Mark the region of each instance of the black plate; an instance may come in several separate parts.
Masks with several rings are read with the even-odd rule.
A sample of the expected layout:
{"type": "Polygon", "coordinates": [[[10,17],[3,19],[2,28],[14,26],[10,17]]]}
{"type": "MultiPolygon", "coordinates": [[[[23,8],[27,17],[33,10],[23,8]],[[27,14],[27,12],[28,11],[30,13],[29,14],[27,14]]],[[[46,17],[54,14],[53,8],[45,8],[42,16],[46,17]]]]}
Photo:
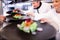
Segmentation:
{"type": "Polygon", "coordinates": [[[8,22],[15,22],[19,23],[23,21],[24,21],[30,17],[23,15],[25,14],[21,14],[23,17],[19,19],[16,19],[12,16],[14,15],[10,15],[6,16],[6,19],[8,19],[8,22]]]}

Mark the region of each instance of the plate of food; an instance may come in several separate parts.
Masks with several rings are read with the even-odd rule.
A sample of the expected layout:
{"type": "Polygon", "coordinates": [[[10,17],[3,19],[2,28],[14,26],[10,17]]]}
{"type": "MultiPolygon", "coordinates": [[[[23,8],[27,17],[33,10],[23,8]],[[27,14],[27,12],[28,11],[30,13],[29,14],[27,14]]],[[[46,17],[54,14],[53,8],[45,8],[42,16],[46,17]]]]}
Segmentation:
{"type": "Polygon", "coordinates": [[[34,33],[37,29],[37,23],[30,19],[26,19],[26,20],[21,23],[22,24],[17,24],[17,27],[20,28],[18,29],[27,33],[34,33]]]}
{"type": "Polygon", "coordinates": [[[26,19],[29,18],[27,15],[23,14],[20,10],[16,9],[12,11],[7,12],[11,14],[7,16],[6,17],[10,20],[8,21],[13,21],[11,22],[16,21],[21,21],[26,19]]]}
{"type": "Polygon", "coordinates": [[[23,13],[23,12],[18,9],[15,9],[11,11],[6,12],[11,15],[9,16],[12,17],[14,19],[20,19],[24,16],[26,15],[24,14],[23,13]]]}

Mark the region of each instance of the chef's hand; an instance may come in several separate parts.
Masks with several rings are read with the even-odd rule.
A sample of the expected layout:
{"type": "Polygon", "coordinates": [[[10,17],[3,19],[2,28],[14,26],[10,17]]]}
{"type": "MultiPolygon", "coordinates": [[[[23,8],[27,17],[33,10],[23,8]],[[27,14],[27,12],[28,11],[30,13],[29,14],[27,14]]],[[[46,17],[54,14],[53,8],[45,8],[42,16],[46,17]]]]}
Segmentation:
{"type": "Polygon", "coordinates": [[[34,17],[34,13],[30,12],[26,14],[29,16],[30,16],[34,17]]]}
{"type": "Polygon", "coordinates": [[[49,19],[47,18],[41,18],[40,20],[40,24],[41,23],[49,22],[49,19]]]}
{"type": "Polygon", "coordinates": [[[5,16],[1,15],[0,16],[0,22],[2,22],[7,18],[5,16]]]}

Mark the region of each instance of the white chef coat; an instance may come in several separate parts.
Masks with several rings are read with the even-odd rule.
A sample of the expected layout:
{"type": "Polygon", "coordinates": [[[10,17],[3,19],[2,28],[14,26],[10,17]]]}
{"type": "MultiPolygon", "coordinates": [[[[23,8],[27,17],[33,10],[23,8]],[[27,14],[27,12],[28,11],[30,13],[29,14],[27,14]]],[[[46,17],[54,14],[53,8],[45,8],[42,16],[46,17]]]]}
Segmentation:
{"type": "Polygon", "coordinates": [[[54,26],[54,27],[58,32],[58,29],[60,33],[60,14],[56,13],[56,11],[57,10],[53,9],[51,10],[47,13],[46,14],[42,14],[41,16],[45,16],[40,18],[45,18],[49,19],[49,22],[48,23],[54,26]]]}
{"type": "Polygon", "coordinates": [[[52,10],[48,13],[52,12],[50,13],[54,13],[51,17],[55,24],[57,24],[55,28],[59,30],[60,33],[60,13],[57,13],[55,9],[54,10],[53,12],[52,10]],[[53,15],[54,15],[54,16],[53,17],[53,15]]]}
{"type": "Polygon", "coordinates": [[[41,18],[39,16],[42,14],[44,14],[48,12],[51,8],[51,7],[52,6],[47,3],[42,2],[42,5],[39,7],[41,8],[35,9],[32,7],[30,7],[28,11],[26,13],[32,12],[32,14],[33,12],[35,17],[32,19],[36,20],[39,20],[41,18]]]}

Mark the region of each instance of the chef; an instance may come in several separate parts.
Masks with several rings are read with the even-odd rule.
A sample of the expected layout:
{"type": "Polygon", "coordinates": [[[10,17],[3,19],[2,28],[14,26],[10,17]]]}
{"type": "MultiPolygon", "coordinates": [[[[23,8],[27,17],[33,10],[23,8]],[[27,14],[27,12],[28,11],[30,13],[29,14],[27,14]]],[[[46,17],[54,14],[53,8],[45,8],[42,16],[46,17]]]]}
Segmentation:
{"type": "Polygon", "coordinates": [[[40,20],[44,22],[47,22],[55,27],[56,30],[60,32],[60,0],[53,0],[53,4],[54,8],[47,13],[42,15],[41,16],[45,15],[43,16],[46,16],[40,19],[40,20]]]}
{"type": "Polygon", "coordinates": [[[48,4],[43,2],[40,1],[42,0],[31,0],[32,6],[27,13],[27,15],[31,15],[30,16],[35,18],[32,19],[37,20],[41,19],[38,17],[42,14],[44,14],[48,12],[51,8],[52,7],[48,4]]]}

